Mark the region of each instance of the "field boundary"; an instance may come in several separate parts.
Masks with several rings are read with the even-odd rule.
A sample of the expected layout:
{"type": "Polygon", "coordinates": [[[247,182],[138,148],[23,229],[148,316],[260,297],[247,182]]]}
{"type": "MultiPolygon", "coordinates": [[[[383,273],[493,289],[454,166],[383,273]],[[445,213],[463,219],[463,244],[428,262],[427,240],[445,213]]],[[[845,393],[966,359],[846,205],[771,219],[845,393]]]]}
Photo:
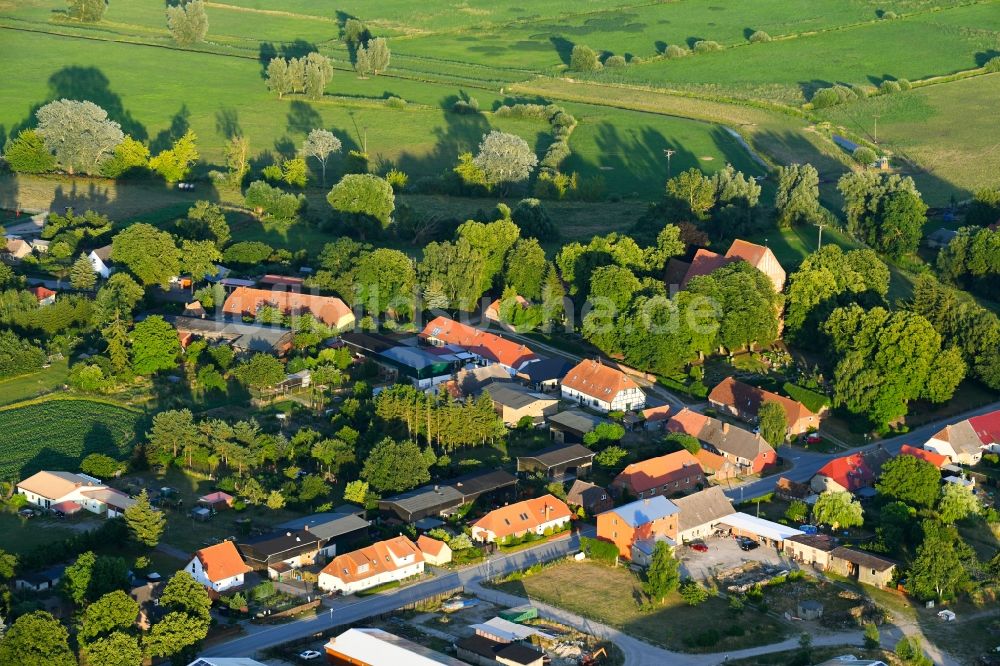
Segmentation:
{"type": "Polygon", "coordinates": [[[47,395],[15,403],[8,405],[0,406],[0,412],[9,411],[16,409],[53,402],[61,401],[70,402],[92,402],[120,408],[138,415],[145,414],[144,410],[109,399],[97,397],[89,397],[73,395],[53,394],[47,394],[47,395]]]}

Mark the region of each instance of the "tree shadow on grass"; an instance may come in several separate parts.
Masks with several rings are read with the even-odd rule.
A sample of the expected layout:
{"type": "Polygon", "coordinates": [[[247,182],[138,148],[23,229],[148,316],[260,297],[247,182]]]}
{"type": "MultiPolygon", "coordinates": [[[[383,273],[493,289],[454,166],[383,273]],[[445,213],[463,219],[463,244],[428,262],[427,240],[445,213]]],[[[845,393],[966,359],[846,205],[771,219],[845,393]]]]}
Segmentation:
{"type": "Polygon", "coordinates": [[[564,64],[568,66],[571,60],[572,50],[575,45],[572,41],[566,39],[560,36],[553,36],[549,40],[555,48],[558,55],[564,64]]]}
{"type": "Polygon", "coordinates": [[[233,137],[242,135],[242,128],[239,122],[238,111],[232,107],[221,107],[216,113],[216,130],[227,139],[232,139],[233,137]]]}
{"type": "Polygon", "coordinates": [[[158,153],[171,147],[174,142],[182,137],[190,128],[190,121],[191,113],[186,104],[182,104],[178,112],[174,114],[167,129],[161,130],[150,143],[149,147],[152,154],[158,153]]]}
{"type": "Polygon", "coordinates": [[[289,133],[296,134],[307,135],[311,130],[323,127],[323,120],[321,116],[309,103],[299,100],[292,100],[289,106],[289,110],[286,119],[286,126],[289,133]]]}
{"type": "Polygon", "coordinates": [[[141,142],[148,138],[146,128],[131,116],[125,108],[120,96],[111,90],[110,82],[100,69],[93,67],[69,66],[57,71],[50,76],[48,82],[51,100],[64,98],[90,101],[106,110],[109,117],[120,124],[123,131],[141,142]]]}

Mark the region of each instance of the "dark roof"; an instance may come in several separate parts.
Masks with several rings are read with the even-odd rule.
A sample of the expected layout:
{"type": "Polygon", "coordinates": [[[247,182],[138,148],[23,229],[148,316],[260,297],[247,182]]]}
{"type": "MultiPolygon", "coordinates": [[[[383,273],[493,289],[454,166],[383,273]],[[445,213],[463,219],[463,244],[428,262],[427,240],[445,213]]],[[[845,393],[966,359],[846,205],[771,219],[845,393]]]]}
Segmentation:
{"type": "Polygon", "coordinates": [[[895,566],[894,562],[865,552],[843,547],[837,547],[831,551],[831,556],[840,559],[856,564],[861,567],[874,569],[880,571],[884,571],[890,569],[895,566]]]}
{"type": "Polygon", "coordinates": [[[836,541],[830,535],[824,534],[816,534],[814,535],[806,534],[791,536],[788,541],[796,542],[815,549],[827,552],[833,551],[836,547],[836,541]]]}
{"type": "Polygon", "coordinates": [[[674,503],[680,511],[677,530],[684,531],[707,524],[711,524],[724,517],[734,513],[734,508],[721,486],[712,486],[699,492],[687,496],[674,499],[674,503]]]}
{"type": "Polygon", "coordinates": [[[519,643],[502,643],[480,635],[476,634],[457,641],[456,646],[478,655],[492,659],[500,657],[507,661],[519,664],[531,664],[544,657],[543,653],[519,643]]]}
{"type": "Polygon", "coordinates": [[[502,470],[492,470],[484,472],[478,472],[465,475],[446,481],[448,485],[454,488],[464,496],[465,501],[469,501],[482,494],[516,484],[517,478],[509,472],[502,470]]]}
{"type": "Polygon", "coordinates": [[[319,513],[285,522],[277,526],[278,528],[297,530],[306,529],[312,534],[325,541],[353,532],[369,528],[369,523],[352,513],[348,514],[327,512],[329,513],[319,513]]]}
{"type": "Polygon", "coordinates": [[[583,504],[600,501],[602,496],[607,498],[607,491],[601,487],[580,479],[576,479],[567,494],[566,501],[570,504],[583,504]]]}
{"type": "Polygon", "coordinates": [[[239,546],[247,546],[255,551],[268,557],[286,552],[312,543],[318,546],[320,538],[316,535],[304,530],[287,530],[285,531],[277,531],[257,537],[243,540],[238,543],[239,546]]]}
{"type": "Polygon", "coordinates": [[[551,447],[530,455],[518,456],[518,463],[523,460],[535,460],[541,465],[547,467],[553,467],[566,464],[586,458],[591,462],[595,455],[594,451],[580,444],[571,444],[551,447]]]}
{"type": "Polygon", "coordinates": [[[399,341],[374,333],[369,333],[350,331],[340,335],[341,339],[350,346],[369,353],[379,353],[389,349],[398,345],[399,341]]]}
{"type": "Polygon", "coordinates": [[[42,570],[24,573],[16,577],[17,580],[24,581],[34,586],[47,583],[58,580],[64,575],[67,565],[63,564],[59,564],[42,570]]]}
{"type": "Polygon", "coordinates": [[[251,351],[273,351],[290,342],[294,332],[288,329],[229,321],[178,316],[164,315],[163,319],[181,332],[189,332],[198,335],[209,335],[228,339],[235,348],[251,351]]]}
{"type": "Polygon", "coordinates": [[[514,409],[521,409],[540,401],[546,403],[557,403],[559,399],[555,396],[534,392],[518,384],[507,382],[509,383],[492,383],[484,387],[483,391],[489,394],[494,403],[514,409]]]}
{"type": "Polygon", "coordinates": [[[517,375],[522,376],[534,383],[555,380],[561,380],[568,372],[572,368],[572,364],[566,360],[561,358],[545,358],[525,366],[517,375]]]}
{"type": "Polygon", "coordinates": [[[548,419],[550,424],[563,429],[567,429],[584,434],[593,431],[597,425],[606,422],[606,419],[575,409],[571,409],[555,414],[548,419]]]}
{"type": "Polygon", "coordinates": [[[387,498],[379,501],[379,509],[384,510],[392,510],[405,520],[411,520],[438,513],[459,506],[463,503],[463,495],[458,491],[450,486],[436,485],[428,485],[387,498]]]}

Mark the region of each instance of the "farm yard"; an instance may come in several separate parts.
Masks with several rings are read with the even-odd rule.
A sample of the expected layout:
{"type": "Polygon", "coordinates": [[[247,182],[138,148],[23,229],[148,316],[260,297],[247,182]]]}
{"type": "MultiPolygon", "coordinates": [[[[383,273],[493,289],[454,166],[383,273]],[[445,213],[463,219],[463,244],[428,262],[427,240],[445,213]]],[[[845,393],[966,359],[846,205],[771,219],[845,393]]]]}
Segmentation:
{"type": "Polygon", "coordinates": [[[83,399],[53,399],[10,406],[0,410],[0,449],[3,453],[0,463],[0,478],[17,480],[43,469],[58,469],[77,470],[81,459],[91,453],[103,453],[122,458],[129,456],[136,440],[136,427],[141,415],[133,410],[109,403],[83,399]]]}

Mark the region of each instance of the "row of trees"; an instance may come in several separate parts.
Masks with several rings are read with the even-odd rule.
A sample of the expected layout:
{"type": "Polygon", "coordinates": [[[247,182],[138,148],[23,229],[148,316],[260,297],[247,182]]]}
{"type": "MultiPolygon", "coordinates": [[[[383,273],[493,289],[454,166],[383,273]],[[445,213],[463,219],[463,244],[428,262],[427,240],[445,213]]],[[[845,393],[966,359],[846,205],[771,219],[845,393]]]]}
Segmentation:
{"type": "Polygon", "coordinates": [[[385,421],[405,424],[408,438],[422,437],[426,443],[433,444],[440,450],[447,453],[460,448],[480,446],[492,443],[506,436],[507,430],[502,420],[495,411],[488,392],[484,392],[477,398],[467,398],[464,402],[441,396],[428,395],[408,385],[399,385],[380,392],[375,401],[375,413],[385,421]]]}
{"type": "Polygon", "coordinates": [[[331,59],[316,52],[312,52],[303,57],[297,58],[287,58],[275,57],[269,61],[266,69],[267,85],[270,90],[278,94],[279,99],[290,93],[304,93],[311,99],[320,99],[333,76],[333,67],[331,59]]]}

